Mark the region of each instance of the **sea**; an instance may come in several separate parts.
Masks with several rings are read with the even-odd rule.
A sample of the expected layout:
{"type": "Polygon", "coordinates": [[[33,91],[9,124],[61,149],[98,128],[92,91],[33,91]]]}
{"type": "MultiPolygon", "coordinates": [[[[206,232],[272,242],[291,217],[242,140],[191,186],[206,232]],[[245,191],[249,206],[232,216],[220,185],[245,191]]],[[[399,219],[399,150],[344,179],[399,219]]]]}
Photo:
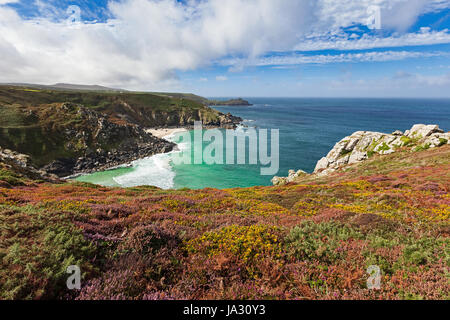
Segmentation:
{"type": "MultiPolygon", "coordinates": [[[[144,185],[156,186],[165,189],[174,189],[227,188],[271,185],[272,175],[285,176],[290,169],[312,172],[317,161],[322,157],[340,140],[356,131],[374,131],[388,133],[398,130],[404,131],[411,128],[414,124],[437,124],[445,131],[450,131],[450,99],[385,99],[303,98],[249,98],[244,98],[254,105],[250,106],[222,106],[214,108],[224,113],[230,113],[244,120],[236,135],[244,134],[248,128],[254,128],[258,133],[262,129],[268,129],[268,151],[272,151],[270,147],[271,129],[279,129],[279,160],[278,171],[271,175],[261,175],[261,167],[268,167],[259,163],[250,165],[248,155],[244,164],[226,164],[224,154],[224,164],[208,164],[204,161],[198,164],[179,163],[173,159],[182,152],[193,155],[193,144],[183,140],[179,133],[165,138],[178,143],[177,150],[166,154],[160,154],[133,162],[125,166],[101,172],[79,176],[75,180],[113,187],[130,187],[144,185]]],[[[203,141],[203,148],[212,143],[203,141]]],[[[247,152],[250,147],[248,141],[245,146],[247,152]]],[[[223,142],[226,154],[226,143],[223,142]]],[[[224,129],[220,129],[224,136],[224,129]]],[[[194,132],[190,132],[192,138],[194,132]]]]}

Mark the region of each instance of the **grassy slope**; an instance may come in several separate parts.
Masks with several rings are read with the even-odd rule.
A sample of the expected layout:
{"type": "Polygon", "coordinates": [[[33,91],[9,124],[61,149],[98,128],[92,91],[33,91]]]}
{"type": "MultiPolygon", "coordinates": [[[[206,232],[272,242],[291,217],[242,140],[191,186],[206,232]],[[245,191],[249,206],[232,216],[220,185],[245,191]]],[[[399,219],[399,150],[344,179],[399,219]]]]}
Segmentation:
{"type": "Polygon", "coordinates": [[[92,133],[94,131],[87,122],[81,121],[77,116],[77,110],[62,110],[58,107],[60,103],[69,102],[78,104],[104,114],[108,114],[108,120],[119,125],[130,124],[137,124],[143,127],[173,126],[189,124],[196,120],[202,119],[204,123],[217,121],[219,113],[197,102],[181,98],[173,98],[144,93],[129,93],[80,91],[46,90],[0,86],[0,146],[31,155],[34,162],[37,166],[41,166],[55,159],[62,158],[72,158],[80,156],[73,147],[66,147],[70,145],[76,145],[78,141],[68,141],[63,133],[68,128],[82,130],[92,133]]]}
{"type": "Polygon", "coordinates": [[[183,111],[190,115],[201,111],[207,117],[217,117],[218,113],[198,102],[181,97],[172,97],[146,93],[126,92],[121,93],[111,92],[79,91],[45,90],[0,86],[0,106],[13,105],[32,106],[36,106],[61,102],[70,102],[84,105],[84,106],[109,115],[111,119],[119,121],[122,119],[119,115],[126,115],[131,122],[146,127],[164,125],[164,123],[157,123],[151,116],[151,112],[158,112],[170,114],[183,111]]]}
{"type": "Polygon", "coordinates": [[[0,297],[4,299],[19,298],[64,298],[183,299],[261,299],[449,299],[449,226],[450,146],[411,154],[407,151],[372,159],[343,173],[313,181],[305,181],[285,186],[222,190],[215,189],[166,191],[151,187],[143,187],[126,189],[101,187],[88,184],[43,184],[28,180],[3,169],[0,180],[15,178],[15,188],[0,188],[0,297]],[[79,264],[84,275],[82,292],[68,292],[64,289],[67,265],[79,264]],[[383,270],[381,290],[367,290],[366,285],[368,265],[378,265],[383,270]]]}

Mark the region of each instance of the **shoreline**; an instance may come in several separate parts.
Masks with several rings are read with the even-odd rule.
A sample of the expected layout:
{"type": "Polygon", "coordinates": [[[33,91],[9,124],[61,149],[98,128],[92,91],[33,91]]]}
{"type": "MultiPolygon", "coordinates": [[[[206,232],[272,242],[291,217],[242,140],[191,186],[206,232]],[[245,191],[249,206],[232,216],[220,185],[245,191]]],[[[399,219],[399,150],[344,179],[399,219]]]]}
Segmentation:
{"type": "MultiPolygon", "coordinates": [[[[168,153],[177,149],[177,144],[165,138],[181,132],[186,132],[194,129],[193,125],[189,126],[168,128],[143,128],[144,131],[159,139],[162,139],[168,142],[175,144],[174,148],[166,152],[158,152],[154,154],[148,156],[136,158],[126,162],[114,165],[110,167],[103,167],[82,172],[77,172],[65,177],[60,177],[60,179],[65,180],[73,180],[78,177],[95,173],[113,170],[126,167],[131,167],[133,162],[155,156],[155,155],[168,153]]],[[[204,129],[227,128],[219,125],[208,125],[203,127],[204,129]]],[[[239,124],[242,125],[243,121],[240,121],[239,124]]]]}
{"type": "MultiPolygon", "coordinates": [[[[98,169],[99,170],[94,170],[86,172],[80,172],[64,177],[59,178],[65,180],[73,180],[81,176],[88,175],[99,172],[103,172],[110,171],[122,168],[128,168],[133,166],[133,162],[146,159],[161,154],[169,153],[176,150],[177,144],[175,146],[171,151],[165,152],[161,152],[145,157],[139,158],[120,164],[111,167],[98,169]]],[[[180,127],[174,128],[148,128],[143,130],[157,138],[165,140],[174,143],[166,138],[171,136],[177,133],[190,131],[188,128],[180,127]]]]}
{"type": "Polygon", "coordinates": [[[189,131],[185,128],[156,128],[158,129],[152,128],[148,128],[150,129],[144,129],[144,131],[151,134],[156,137],[161,139],[165,139],[166,137],[171,136],[177,133],[189,131]]]}

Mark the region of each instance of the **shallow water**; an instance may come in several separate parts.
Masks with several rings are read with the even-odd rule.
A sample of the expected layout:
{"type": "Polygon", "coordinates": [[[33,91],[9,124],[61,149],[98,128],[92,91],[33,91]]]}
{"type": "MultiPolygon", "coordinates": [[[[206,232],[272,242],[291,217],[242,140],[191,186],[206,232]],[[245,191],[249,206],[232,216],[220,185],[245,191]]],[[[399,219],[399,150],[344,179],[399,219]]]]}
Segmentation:
{"type": "MultiPolygon", "coordinates": [[[[397,129],[406,130],[416,123],[437,124],[447,132],[450,128],[450,99],[342,99],[246,98],[255,105],[248,107],[215,107],[219,111],[228,112],[246,119],[245,125],[259,128],[280,129],[280,167],[277,175],[286,176],[289,169],[300,169],[310,172],[314,169],[316,162],[330,150],[336,142],[356,131],[376,131],[390,133],[397,129]]],[[[78,177],[77,180],[90,182],[110,186],[122,186],[153,185],[163,188],[199,188],[210,187],[219,188],[242,187],[261,185],[270,185],[271,176],[261,176],[259,165],[197,165],[173,164],[174,152],[132,162],[132,167],[106,171],[78,177]]],[[[190,150],[190,145],[186,143],[179,146],[183,150],[190,150]]],[[[177,142],[179,133],[170,138],[177,142]]]]}

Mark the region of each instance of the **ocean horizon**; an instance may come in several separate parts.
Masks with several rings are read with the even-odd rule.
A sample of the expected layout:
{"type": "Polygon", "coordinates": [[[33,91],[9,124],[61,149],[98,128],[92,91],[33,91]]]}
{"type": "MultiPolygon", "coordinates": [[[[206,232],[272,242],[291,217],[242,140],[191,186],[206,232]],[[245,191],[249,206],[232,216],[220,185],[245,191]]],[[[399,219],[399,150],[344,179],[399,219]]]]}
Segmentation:
{"type": "MultiPolygon", "coordinates": [[[[437,124],[445,131],[450,130],[450,99],[386,98],[257,98],[245,97],[253,106],[218,106],[214,108],[224,113],[231,113],[244,119],[243,126],[261,129],[279,129],[280,135],[279,151],[280,163],[277,175],[286,176],[291,169],[312,172],[317,161],[331,150],[335,143],[356,131],[374,131],[388,133],[398,130],[404,131],[410,129],[415,124],[437,124]]],[[[174,164],[172,153],[160,154],[132,162],[130,166],[79,176],[76,180],[108,186],[128,187],[142,185],[151,185],[166,189],[177,189],[186,188],[197,189],[209,187],[222,189],[227,188],[271,185],[271,176],[261,176],[260,165],[208,165],[204,163],[200,165],[174,164]]],[[[191,146],[185,143],[178,146],[183,150],[189,150],[191,146]]],[[[179,133],[169,138],[176,143],[179,133]]],[[[224,97],[216,97],[213,99],[224,99],[224,97]]]]}

